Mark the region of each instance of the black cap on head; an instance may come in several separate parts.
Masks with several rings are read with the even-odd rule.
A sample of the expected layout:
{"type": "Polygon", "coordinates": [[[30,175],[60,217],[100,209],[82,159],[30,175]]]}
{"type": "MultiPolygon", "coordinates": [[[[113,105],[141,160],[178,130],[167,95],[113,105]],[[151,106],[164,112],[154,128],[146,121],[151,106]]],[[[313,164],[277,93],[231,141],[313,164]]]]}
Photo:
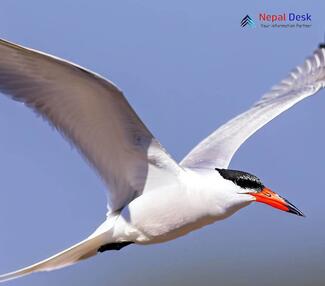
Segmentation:
{"type": "Polygon", "coordinates": [[[224,179],[232,181],[234,183],[242,188],[247,189],[253,189],[257,192],[260,192],[264,187],[264,186],[260,179],[253,175],[246,172],[235,170],[223,169],[215,168],[224,179]]]}

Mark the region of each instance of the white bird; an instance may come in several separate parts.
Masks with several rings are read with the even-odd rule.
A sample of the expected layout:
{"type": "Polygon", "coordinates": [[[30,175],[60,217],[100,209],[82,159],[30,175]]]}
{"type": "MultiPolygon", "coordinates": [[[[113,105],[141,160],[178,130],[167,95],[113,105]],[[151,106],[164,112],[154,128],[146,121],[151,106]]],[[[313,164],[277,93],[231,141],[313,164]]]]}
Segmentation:
{"type": "Polygon", "coordinates": [[[99,75],[72,63],[50,55],[14,44],[0,39],[0,91],[14,99],[22,102],[46,119],[76,147],[99,174],[108,187],[108,211],[106,219],[89,237],[73,246],[47,259],[22,269],[0,276],[0,281],[6,281],[35,272],[52,270],[67,266],[107,250],[118,250],[132,243],[144,245],[163,242],[174,239],[206,225],[226,218],[255,201],[265,203],[281,210],[304,216],[299,210],[287,201],[269,189],[255,176],[244,172],[226,169],[234,154],[246,139],[271,120],[301,100],[318,92],[325,84],[325,46],[321,45],[304,63],[295,69],[284,79],[251,108],[220,127],[200,143],[178,164],[173,159],[146,127],[131,107],[119,89],[112,83],[99,75]]]}

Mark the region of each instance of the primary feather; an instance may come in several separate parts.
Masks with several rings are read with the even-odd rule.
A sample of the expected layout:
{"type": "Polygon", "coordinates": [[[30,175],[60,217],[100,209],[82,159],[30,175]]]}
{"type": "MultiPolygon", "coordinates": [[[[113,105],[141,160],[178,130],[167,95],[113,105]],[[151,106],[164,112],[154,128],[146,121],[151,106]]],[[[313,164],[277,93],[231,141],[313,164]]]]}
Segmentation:
{"type": "Polygon", "coordinates": [[[288,77],[280,82],[280,84],[275,86],[248,110],[221,126],[189,152],[179,165],[184,167],[199,168],[227,168],[233,156],[240,146],[254,133],[274,118],[300,101],[314,94],[324,87],[325,83],[325,48],[320,47],[312,56],[305,60],[304,64],[299,66],[290,73],[288,77]]]}
{"type": "Polygon", "coordinates": [[[113,83],[94,73],[79,66],[50,55],[23,47],[0,39],[0,91],[9,95],[14,99],[24,103],[46,119],[60,131],[69,140],[76,146],[104,180],[109,188],[108,193],[109,206],[112,212],[121,208],[144,191],[145,185],[150,183],[148,179],[156,176],[149,176],[150,172],[158,175],[163,165],[165,174],[170,169],[174,174],[179,167],[156,140],[131,107],[121,92],[113,83]]]}

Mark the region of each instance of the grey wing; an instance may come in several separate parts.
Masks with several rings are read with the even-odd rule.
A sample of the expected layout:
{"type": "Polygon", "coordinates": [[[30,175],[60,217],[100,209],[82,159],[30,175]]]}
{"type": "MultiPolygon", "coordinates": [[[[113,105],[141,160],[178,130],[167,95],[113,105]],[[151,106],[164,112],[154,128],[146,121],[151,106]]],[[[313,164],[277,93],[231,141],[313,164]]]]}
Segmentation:
{"type": "Polygon", "coordinates": [[[325,49],[320,47],[312,56],[306,59],[304,63],[293,70],[288,77],[275,86],[247,111],[239,115],[223,125],[202,141],[181,161],[180,165],[184,167],[201,168],[227,168],[234,154],[241,145],[253,134],[271,120],[300,101],[318,92],[325,84],[325,49]]]}
{"type": "Polygon", "coordinates": [[[167,175],[175,176],[180,168],[153,136],[130,106],[120,90],[112,83],[100,76],[70,62],[2,40],[0,40],[0,92],[10,95],[14,99],[24,103],[46,119],[80,150],[85,157],[97,171],[109,187],[108,198],[110,207],[112,211],[119,209],[135,197],[141,194],[150,181],[151,176],[167,175]]]}

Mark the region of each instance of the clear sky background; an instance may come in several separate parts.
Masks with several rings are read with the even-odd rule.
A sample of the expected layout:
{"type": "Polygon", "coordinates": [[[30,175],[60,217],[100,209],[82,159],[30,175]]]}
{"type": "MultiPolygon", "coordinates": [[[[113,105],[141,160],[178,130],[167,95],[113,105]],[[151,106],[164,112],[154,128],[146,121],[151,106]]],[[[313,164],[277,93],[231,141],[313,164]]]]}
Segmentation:
{"type": "MultiPolygon", "coordinates": [[[[124,92],[128,100],[149,128],[178,161],[197,143],[221,124],[246,109],[273,85],[283,78],[294,67],[312,53],[322,39],[325,29],[325,1],[244,1],[152,1],[148,0],[110,1],[28,1],[0,0],[0,36],[6,39],[68,59],[99,73],[116,83],[124,92]],[[248,13],[256,20],[259,12],[276,13],[311,13],[313,26],[308,29],[244,29],[240,27],[240,19],[248,13]]],[[[150,246],[130,246],[118,252],[108,252],[72,267],[53,272],[37,274],[15,281],[9,285],[78,285],[115,286],[134,285],[220,285],[224,286],[285,285],[325,285],[325,189],[324,184],[325,150],[324,122],[325,92],[302,102],[261,130],[243,145],[232,161],[230,168],[248,171],[260,177],[265,184],[294,203],[307,215],[305,219],[278,211],[264,205],[253,204],[227,220],[215,224],[168,243],[150,246]]],[[[45,123],[24,106],[0,96],[0,273],[7,272],[47,257],[83,239],[103,221],[106,212],[105,187],[74,149],[45,123]]]]}

